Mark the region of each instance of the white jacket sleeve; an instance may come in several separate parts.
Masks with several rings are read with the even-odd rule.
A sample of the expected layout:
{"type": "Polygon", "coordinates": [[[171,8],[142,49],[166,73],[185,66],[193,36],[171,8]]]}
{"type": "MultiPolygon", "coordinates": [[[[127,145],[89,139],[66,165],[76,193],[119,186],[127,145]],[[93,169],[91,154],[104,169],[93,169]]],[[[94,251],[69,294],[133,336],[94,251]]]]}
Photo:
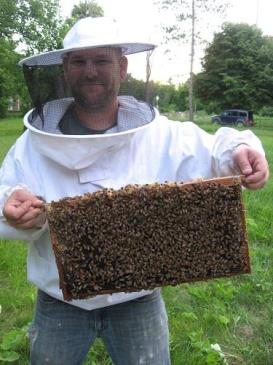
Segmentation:
{"type": "Polygon", "coordinates": [[[192,122],[176,122],[174,125],[170,124],[172,132],[172,140],[174,147],[171,153],[173,159],[179,159],[179,163],[177,177],[178,180],[189,181],[198,178],[209,178],[236,175],[241,174],[233,160],[233,153],[238,145],[245,144],[264,154],[263,148],[259,139],[249,130],[239,131],[233,128],[222,127],[217,130],[215,134],[208,133],[192,122]]]}
{"type": "Polygon", "coordinates": [[[211,152],[212,156],[212,166],[214,173],[218,176],[227,176],[233,174],[239,174],[240,172],[237,168],[233,161],[232,154],[236,147],[242,144],[245,144],[264,154],[264,150],[260,141],[250,130],[241,131],[231,128],[223,127],[219,128],[214,136],[214,141],[211,152]]]}
{"type": "Polygon", "coordinates": [[[24,176],[19,164],[15,157],[15,146],[13,146],[8,153],[0,169],[0,238],[14,239],[31,241],[37,239],[42,234],[46,227],[46,225],[39,229],[32,229],[26,230],[16,229],[10,226],[3,215],[3,208],[6,201],[13,191],[24,188],[31,191],[25,183],[24,176]]]}

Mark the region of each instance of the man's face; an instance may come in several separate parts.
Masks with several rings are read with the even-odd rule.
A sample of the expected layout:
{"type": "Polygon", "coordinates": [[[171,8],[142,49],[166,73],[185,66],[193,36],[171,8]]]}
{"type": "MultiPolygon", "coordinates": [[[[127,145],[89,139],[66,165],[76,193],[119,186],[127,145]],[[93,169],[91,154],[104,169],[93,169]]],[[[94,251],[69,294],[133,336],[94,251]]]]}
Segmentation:
{"type": "Polygon", "coordinates": [[[78,104],[85,110],[101,110],[113,105],[117,97],[121,81],[122,81],[126,78],[127,66],[127,61],[126,57],[122,56],[120,49],[114,48],[97,48],[95,49],[71,52],[64,59],[64,72],[65,78],[70,87],[76,102],[78,104]]]}

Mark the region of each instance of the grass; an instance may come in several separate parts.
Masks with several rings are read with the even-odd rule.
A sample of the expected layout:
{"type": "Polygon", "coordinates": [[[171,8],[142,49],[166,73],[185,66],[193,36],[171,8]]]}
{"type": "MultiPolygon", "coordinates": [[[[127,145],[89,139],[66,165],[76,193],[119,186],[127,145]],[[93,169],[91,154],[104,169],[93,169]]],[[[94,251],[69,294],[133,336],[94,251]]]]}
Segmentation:
{"type": "MultiPolygon", "coordinates": [[[[272,226],[273,218],[272,202],[273,184],[270,180],[265,189],[256,192],[244,191],[244,198],[246,207],[252,269],[252,274],[223,279],[213,280],[206,283],[187,284],[174,287],[166,287],[163,291],[169,317],[172,365],[273,365],[273,333],[272,329],[273,315],[273,248],[272,244],[273,230],[272,226]]],[[[26,336],[26,327],[31,320],[35,298],[35,288],[26,281],[26,261],[27,245],[21,242],[1,240],[0,245],[0,302],[1,308],[0,319],[0,358],[6,356],[6,360],[0,363],[9,363],[24,365],[28,363],[28,344],[26,336]]],[[[0,120],[0,160],[4,156],[10,146],[23,130],[19,118],[0,120]]],[[[273,164],[273,120],[259,118],[259,123],[252,129],[263,141],[271,169],[273,164]]],[[[86,364],[91,365],[111,365],[110,361],[101,342],[97,341],[91,351],[86,364]]],[[[215,131],[218,126],[211,125],[208,116],[202,115],[197,117],[196,122],[208,131],[215,131]]]]}
{"type": "Polygon", "coordinates": [[[22,121],[18,118],[10,118],[8,119],[0,119],[0,161],[2,161],[6,153],[15,140],[20,134],[23,130],[23,128],[22,121]]]}

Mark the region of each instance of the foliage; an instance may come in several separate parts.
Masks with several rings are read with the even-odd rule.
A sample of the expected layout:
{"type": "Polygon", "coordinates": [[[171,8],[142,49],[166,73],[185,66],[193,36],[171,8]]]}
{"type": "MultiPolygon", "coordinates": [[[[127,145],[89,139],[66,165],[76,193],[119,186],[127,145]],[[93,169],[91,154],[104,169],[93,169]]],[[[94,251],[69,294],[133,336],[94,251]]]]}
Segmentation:
{"type": "Polygon", "coordinates": [[[30,107],[30,100],[21,71],[17,64],[19,60],[31,54],[56,49],[62,47],[62,40],[65,34],[72,25],[80,18],[87,16],[99,16],[103,15],[103,9],[93,1],[84,1],[78,5],[75,5],[72,11],[71,17],[64,21],[60,16],[59,5],[59,0],[1,0],[0,13],[0,108],[0,118],[3,118],[7,113],[8,101],[10,97],[20,96],[23,113],[30,107]],[[19,46],[21,54],[19,55],[17,50],[19,46]]]}
{"type": "Polygon", "coordinates": [[[273,106],[265,106],[261,108],[260,111],[260,115],[264,116],[273,117],[273,106]]]}
{"type": "Polygon", "coordinates": [[[104,16],[104,9],[93,0],[85,0],[83,1],[82,1],[78,4],[73,7],[71,14],[71,16],[64,21],[62,28],[61,34],[64,36],[71,27],[80,19],[87,17],[97,17],[104,16]]]}
{"type": "MultiPolygon", "coordinates": [[[[148,102],[155,106],[159,107],[161,112],[168,112],[172,110],[177,111],[182,111],[187,109],[187,100],[188,90],[186,84],[182,84],[177,87],[173,84],[162,84],[158,82],[150,81],[148,84],[148,102]]],[[[121,85],[120,92],[121,95],[130,95],[140,100],[146,100],[147,92],[147,86],[146,81],[136,79],[129,74],[126,81],[121,85]]]]}
{"type": "Polygon", "coordinates": [[[103,9],[93,0],[89,1],[85,0],[74,6],[71,13],[71,16],[64,21],[60,14],[59,0],[1,0],[0,15],[0,36],[5,38],[16,39],[17,45],[24,49],[27,55],[40,52],[54,50],[52,49],[61,48],[63,36],[67,31],[78,19],[90,16],[94,17],[103,16],[103,9]]]}
{"type": "Polygon", "coordinates": [[[15,38],[18,44],[26,50],[24,51],[28,54],[35,52],[47,51],[56,48],[59,43],[59,34],[61,23],[61,19],[59,11],[59,0],[9,0],[11,1],[3,0],[4,4],[0,12],[0,18],[3,22],[0,27],[0,33],[7,38],[15,38]]]}
{"type": "Polygon", "coordinates": [[[8,103],[10,96],[15,96],[19,94],[22,89],[22,77],[20,73],[19,67],[17,65],[19,58],[18,54],[14,51],[15,44],[12,40],[1,38],[0,41],[0,96],[0,118],[6,116],[8,108],[8,103]]]}
{"type": "Polygon", "coordinates": [[[86,0],[81,2],[77,5],[74,5],[73,9],[72,10],[71,17],[78,19],[84,18],[87,17],[99,17],[104,15],[104,12],[101,6],[99,6],[94,0],[88,1],[86,0]]]}
{"type": "Polygon", "coordinates": [[[145,83],[141,80],[136,79],[130,74],[128,74],[127,77],[126,81],[121,84],[120,91],[120,95],[130,95],[140,100],[144,100],[145,94],[145,83]]]}
{"type": "Polygon", "coordinates": [[[273,99],[272,91],[273,85],[273,38],[263,36],[261,31],[257,27],[244,24],[233,24],[227,23],[222,27],[222,31],[215,34],[213,41],[208,47],[203,61],[203,67],[204,71],[197,75],[195,81],[196,94],[207,106],[207,111],[217,111],[227,108],[236,108],[249,109],[257,111],[263,106],[268,106],[272,105],[273,99]]]}
{"type": "Polygon", "coordinates": [[[61,18],[59,12],[59,4],[58,0],[1,0],[0,13],[0,88],[0,118],[3,118],[7,113],[8,101],[10,97],[15,98],[19,96],[24,111],[29,105],[29,98],[21,70],[18,66],[18,61],[31,53],[52,50],[60,45],[61,18]],[[20,54],[18,53],[20,48],[20,54]]]}
{"type": "Polygon", "coordinates": [[[18,31],[21,36],[22,43],[24,43],[27,50],[27,54],[38,52],[49,51],[58,48],[60,41],[60,35],[61,23],[62,23],[59,11],[59,4],[58,0],[48,0],[44,1],[38,0],[20,0],[20,5],[18,13],[20,21],[18,28],[18,31]]]}
{"type": "Polygon", "coordinates": [[[1,39],[6,38],[10,38],[10,35],[14,33],[14,26],[17,22],[16,11],[17,11],[16,2],[15,0],[1,0],[0,13],[0,37],[1,39]]]}
{"type": "Polygon", "coordinates": [[[182,85],[181,85],[177,88],[175,85],[171,84],[155,84],[156,88],[155,91],[159,98],[158,101],[161,113],[162,112],[170,112],[171,110],[178,111],[182,111],[187,109],[188,91],[186,84],[182,85]]]}
{"type": "Polygon", "coordinates": [[[9,362],[13,362],[19,360],[20,356],[20,349],[26,347],[28,343],[27,336],[27,326],[22,327],[24,328],[14,329],[8,332],[3,336],[2,341],[0,344],[0,361],[2,361],[6,363],[9,362]]]}

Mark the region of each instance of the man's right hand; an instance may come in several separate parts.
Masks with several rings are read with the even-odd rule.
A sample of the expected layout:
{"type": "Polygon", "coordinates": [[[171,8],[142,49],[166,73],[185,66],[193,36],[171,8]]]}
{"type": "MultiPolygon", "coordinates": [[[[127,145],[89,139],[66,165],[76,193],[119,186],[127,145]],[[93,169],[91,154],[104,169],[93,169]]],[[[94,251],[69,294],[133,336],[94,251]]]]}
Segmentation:
{"type": "Polygon", "coordinates": [[[40,199],[35,196],[28,191],[24,189],[18,189],[13,192],[7,200],[4,206],[3,210],[3,214],[7,221],[12,227],[22,229],[40,228],[45,222],[46,218],[44,213],[43,206],[44,202],[40,199]]]}

